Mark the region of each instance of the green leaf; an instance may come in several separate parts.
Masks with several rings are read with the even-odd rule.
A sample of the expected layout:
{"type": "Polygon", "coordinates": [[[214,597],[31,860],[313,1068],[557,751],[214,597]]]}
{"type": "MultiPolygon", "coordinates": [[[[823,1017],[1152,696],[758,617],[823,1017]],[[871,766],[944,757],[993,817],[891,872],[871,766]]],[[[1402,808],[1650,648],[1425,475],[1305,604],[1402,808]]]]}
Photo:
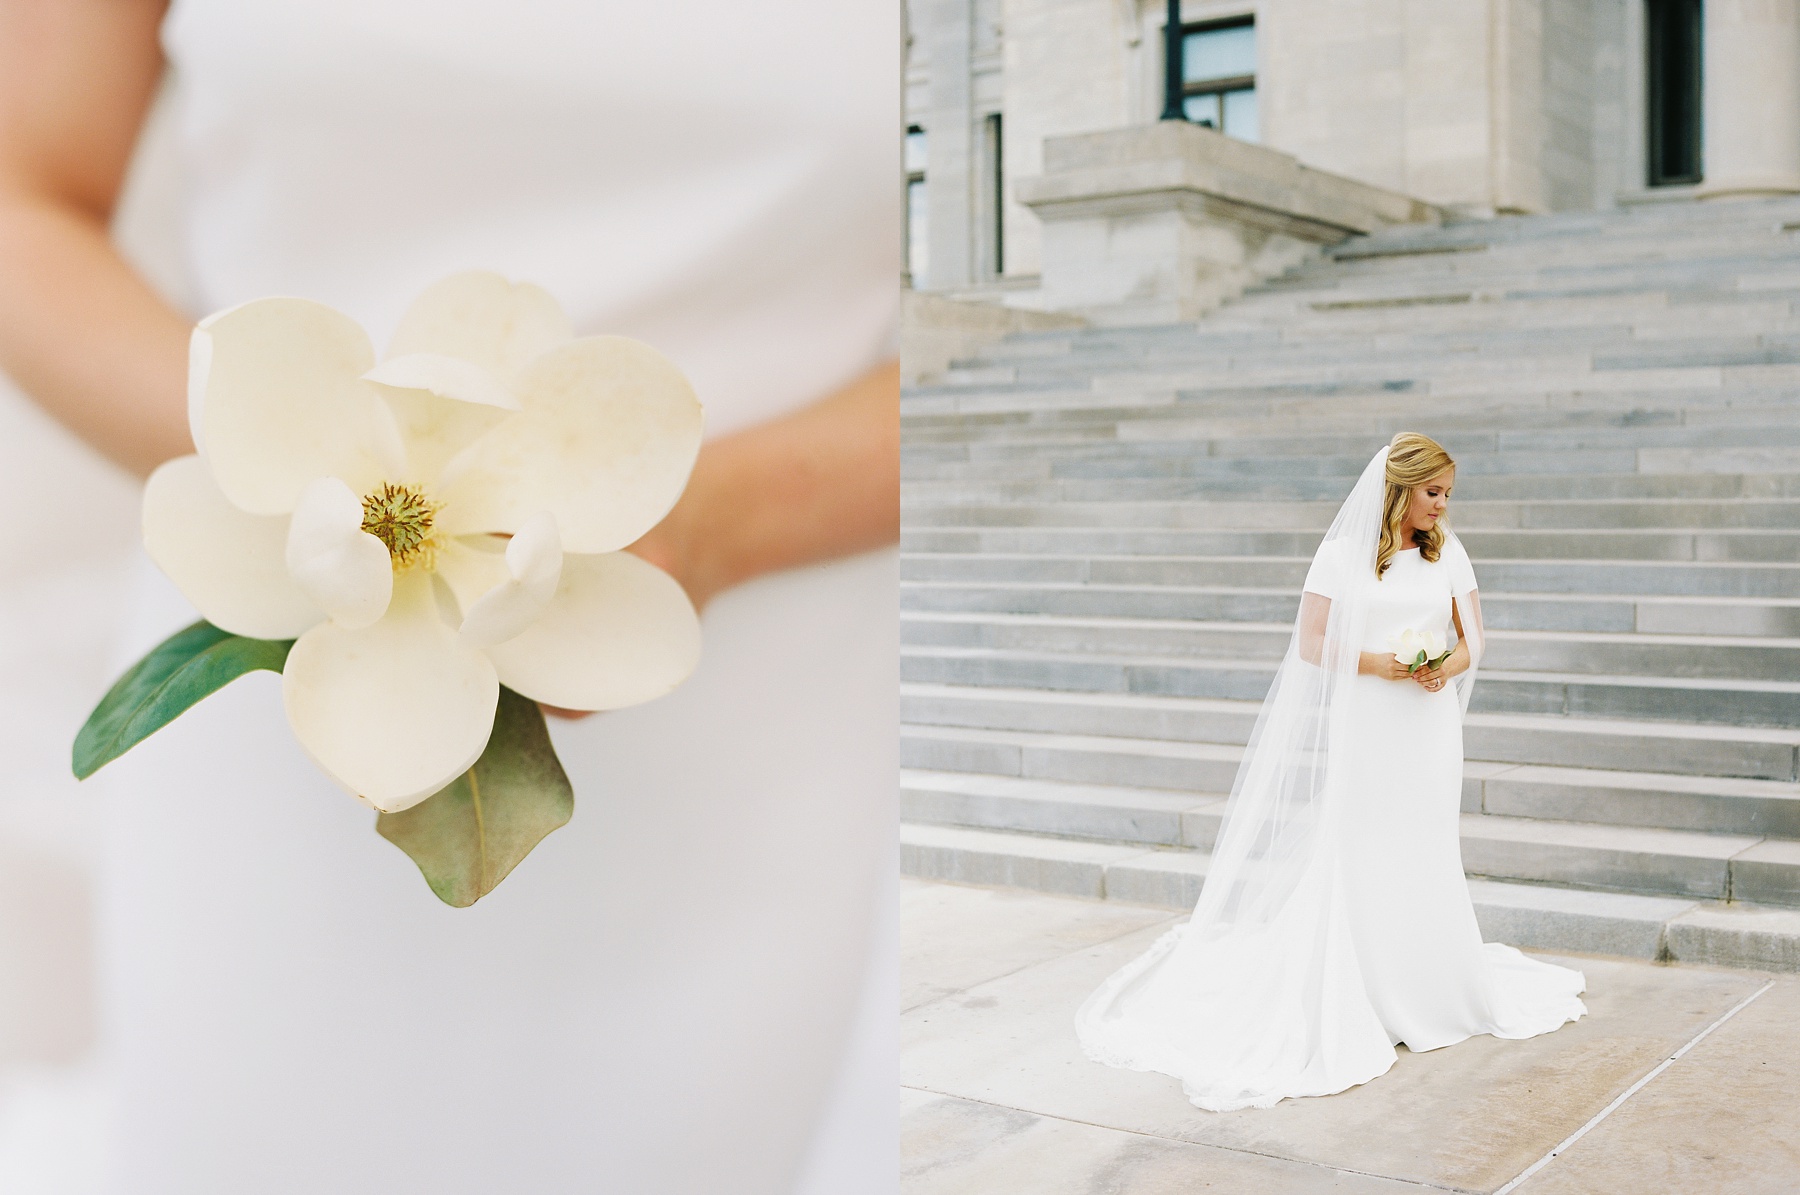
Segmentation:
{"type": "Polygon", "coordinates": [[[405,811],[379,814],[377,831],[413,859],[433,892],[448,905],[467,908],[492,890],[549,833],[569,821],[573,810],[573,790],[549,739],[542,713],[537,703],[502,686],[489,744],[472,768],[436,794],[405,811]]]}
{"type": "Polygon", "coordinates": [[[209,695],[245,673],[263,669],[281,673],[293,641],[254,639],[231,634],[201,620],[167,639],[126,672],[101,701],[76,736],[71,760],[75,776],[85,779],[209,695]]]}

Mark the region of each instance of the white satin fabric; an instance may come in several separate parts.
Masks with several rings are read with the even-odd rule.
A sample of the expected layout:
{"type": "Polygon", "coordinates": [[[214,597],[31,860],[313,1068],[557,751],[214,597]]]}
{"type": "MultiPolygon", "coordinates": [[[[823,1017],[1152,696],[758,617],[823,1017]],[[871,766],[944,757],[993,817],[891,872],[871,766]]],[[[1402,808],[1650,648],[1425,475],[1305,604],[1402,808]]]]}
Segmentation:
{"type": "MultiPolygon", "coordinates": [[[[109,1049],[119,1076],[112,1189],[135,1194],[494,1192],[863,1192],[895,1188],[893,960],[897,664],[894,554],[882,553],[760,579],[722,596],[706,611],[701,669],[672,697],[552,729],[577,792],[576,814],[488,897],[468,911],[441,906],[405,857],[374,833],[371,814],[306,763],[285,727],[276,678],[262,673],[230,686],[109,769],[113,810],[102,906],[109,1049]]],[[[411,294],[448,272],[485,267],[542,284],[566,305],[579,331],[633,334],[670,355],[696,384],[712,436],[810,403],[891,355],[897,307],[896,10],[821,0],[665,5],[483,0],[178,0],[164,30],[181,106],[189,267],[201,312],[277,292],[318,299],[353,315],[383,342],[411,294]]],[[[194,615],[148,568],[136,602],[135,652],[194,615]]]]}
{"type": "MultiPolygon", "coordinates": [[[[1459,542],[1451,535],[1438,562],[1426,562],[1416,548],[1399,553],[1379,581],[1372,581],[1373,544],[1364,530],[1355,535],[1327,536],[1308,575],[1305,591],[1331,599],[1332,638],[1349,617],[1342,668],[1319,702],[1320,742],[1273,743],[1282,726],[1307,720],[1281,708],[1265,713],[1248,753],[1309,755],[1308,771],[1321,777],[1313,804],[1273,817],[1241,804],[1259,789],[1256,763],[1247,759],[1196,914],[1106,981],[1081,1007],[1075,1025],[1084,1049],[1096,1062],[1176,1076],[1192,1104],[1209,1111],[1271,1106],[1283,1098],[1337,1093],[1388,1071],[1402,1042],[1414,1051],[1437,1049],[1482,1032],[1513,1039],[1545,1033],[1584,1014],[1582,974],[1482,941],[1461,866],[1458,827],[1462,773],[1462,696],[1454,686],[1431,693],[1416,683],[1355,674],[1353,660],[1362,651],[1391,652],[1391,636],[1404,629],[1443,633],[1453,643],[1452,608],[1458,609],[1473,644],[1480,642],[1474,572],[1459,542]],[[1278,840],[1284,832],[1302,843],[1290,851],[1244,850],[1233,839],[1278,840]],[[1215,884],[1249,893],[1222,906],[1215,884]]],[[[1280,688],[1319,670],[1294,650],[1269,701],[1281,703],[1280,688]]],[[[1358,486],[1378,480],[1383,451],[1358,486]]]]}

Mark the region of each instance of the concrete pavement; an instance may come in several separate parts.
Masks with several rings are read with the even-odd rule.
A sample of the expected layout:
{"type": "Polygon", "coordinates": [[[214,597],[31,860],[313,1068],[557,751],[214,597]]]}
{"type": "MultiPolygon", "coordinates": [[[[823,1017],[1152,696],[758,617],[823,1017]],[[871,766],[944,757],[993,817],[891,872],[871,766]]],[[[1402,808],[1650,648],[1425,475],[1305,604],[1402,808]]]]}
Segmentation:
{"type": "Polygon", "coordinates": [[[1226,1114],[1205,1113],[1187,1104],[1173,1078],[1110,1069],[1085,1060],[1072,1034],[1072,1012],[1097,983],[1179,918],[1164,909],[908,879],[902,891],[902,1189],[908,1195],[1148,1195],[1181,1192],[1517,1192],[1521,1195],[1640,1195],[1649,1191],[1789,1195],[1800,1192],[1800,977],[1589,956],[1554,955],[1587,973],[1589,1017],[1549,1035],[1519,1043],[1482,1037],[1424,1055],[1405,1052],[1388,1075],[1339,1095],[1226,1114]],[[1536,1171],[1533,1166],[1604,1111],[1586,1134],[1536,1171]],[[1687,1051],[1634,1093],[1632,1087],[1685,1047],[1687,1051]]]}

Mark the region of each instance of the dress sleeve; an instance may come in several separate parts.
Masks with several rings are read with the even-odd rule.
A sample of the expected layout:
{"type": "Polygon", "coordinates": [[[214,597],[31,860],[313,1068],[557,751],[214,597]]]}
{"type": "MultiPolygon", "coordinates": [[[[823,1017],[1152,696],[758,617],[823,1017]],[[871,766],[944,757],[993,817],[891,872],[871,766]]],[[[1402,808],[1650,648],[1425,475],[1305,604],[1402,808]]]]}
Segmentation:
{"type": "Polygon", "coordinates": [[[1447,538],[1442,557],[1449,570],[1451,591],[1453,596],[1465,594],[1478,588],[1471,561],[1457,537],[1452,533],[1447,538]]]}
{"type": "Polygon", "coordinates": [[[1303,591],[1317,593],[1334,600],[1340,595],[1343,554],[1337,550],[1339,543],[1321,544],[1314,557],[1303,585],[1303,591]]]}

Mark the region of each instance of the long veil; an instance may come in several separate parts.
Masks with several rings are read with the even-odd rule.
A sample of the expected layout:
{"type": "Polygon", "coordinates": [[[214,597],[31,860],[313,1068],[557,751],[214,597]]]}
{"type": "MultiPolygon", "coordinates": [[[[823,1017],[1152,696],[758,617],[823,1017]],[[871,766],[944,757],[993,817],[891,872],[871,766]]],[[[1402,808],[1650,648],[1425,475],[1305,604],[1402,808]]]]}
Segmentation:
{"type": "MultiPolygon", "coordinates": [[[[1222,1075],[1223,1091],[1211,1088],[1214,1072],[1248,1070],[1265,1018],[1292,1016],[1307,1002],[1287,989],[1318,982],[1317,967],[1295,962],[1325,937],[1332,915],[1329,885],[1322,881],[1333,845],[1333,733],[1352,698],[1368,621],[1386,488],[1387,446],[1367,464],[1317,548],[1287,652],[1268,691],[1245,749],[1193,916],[1097,989],[1077,1015],[1077,1030],[1090,1057],[1114,1065],[1179,1074],[1195,1102],[1206,1108],[1272,1103],[1245,1089],[1238,1098],[1229,1094],[1243,1076],[1222,1075]],[[1157,975],[1159,964],[1173,954],[1175,977],[1157,975]]],[[[1482,646],[1478,601],[1466,555],[1452,534],[1443,547],[1455,578],[1454,606],[1470,648],[1471,667],[1454,679],[1465,712],[1482,646]]]]}

